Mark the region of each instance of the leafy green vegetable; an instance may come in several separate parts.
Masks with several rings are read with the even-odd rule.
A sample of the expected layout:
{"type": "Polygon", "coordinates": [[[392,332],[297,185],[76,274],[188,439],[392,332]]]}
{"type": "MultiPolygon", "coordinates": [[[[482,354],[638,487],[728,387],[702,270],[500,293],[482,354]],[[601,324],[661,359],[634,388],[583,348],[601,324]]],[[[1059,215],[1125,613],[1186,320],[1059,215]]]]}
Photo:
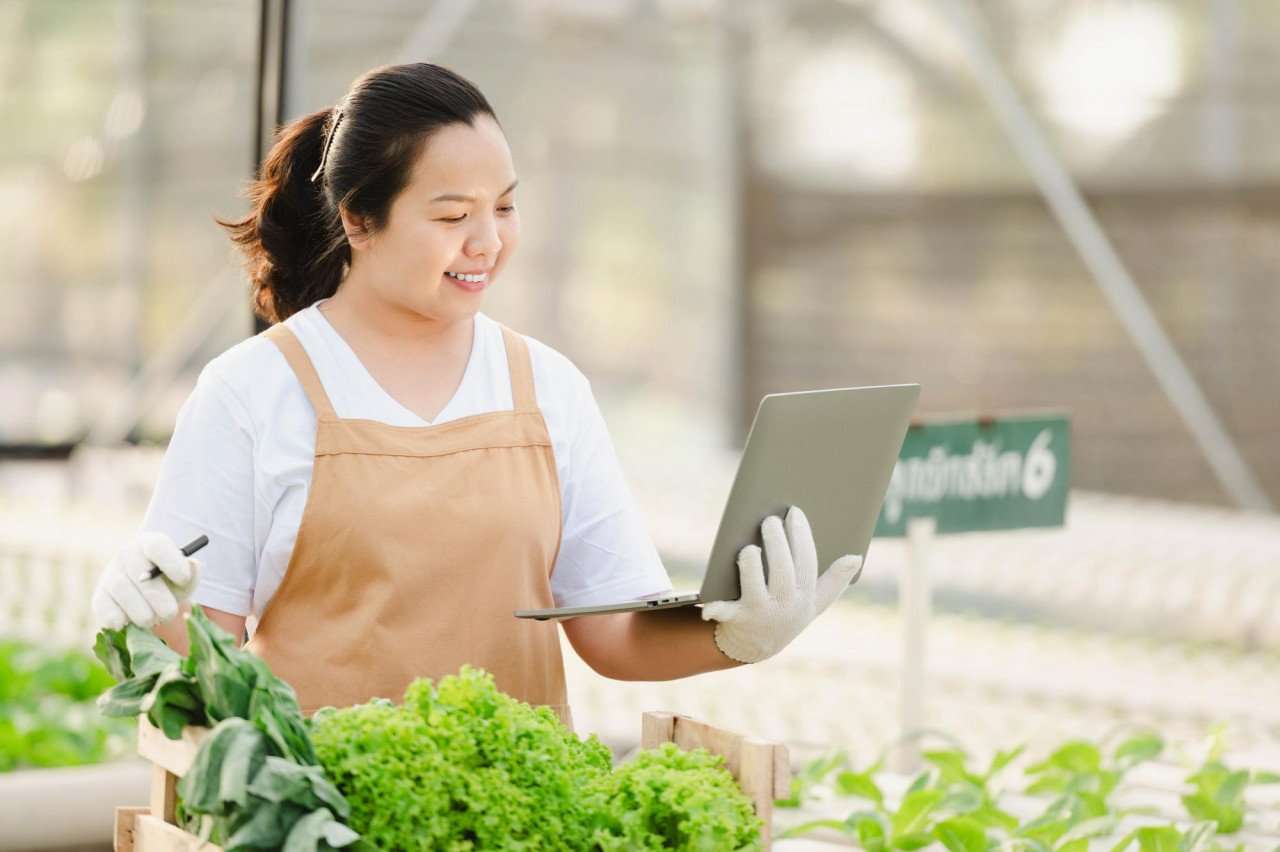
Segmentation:
{"type": "Polygon", "coordinates": [[[634,759],[588,785],[588,797],[594,811],[594,829],[591,834],[592,847],[608,852],[632,850],[706,850],[710,852],[762,849],[761,833],[762,823],[732,777],[722,767],[723,759],[709,754],[706,750],[682,751],[673,743],[665,743],[658,749],[642,752],[634,759]]]}
{"type": "Polygon", "coordinates": [[[180,823],[203,838],[218,843],[228,852],[275,849],[297,852],[324,852],[356,844],[360,836],[342,823],[351,807],[315,763],[315,752],[292,687],[274,677],[263,660],[236,647],[235,640],[207,619],[197,606],[187,620],[192,655],[183,659],[150,632],[129,624],[124,631],[101,631],[94,651],[120,683],[102,696],[98,707],[109,717],[144,714],[170,738],[177,739],[188,725],[213,725],[212,731],[178,786],[180,823]]]}
{"type": "Polygon", "coordinates": [[[1278,779],[1272,774],[1246,770],[1232,770],[1216,760],[1210,760],[1186,780],[1194,787],[1194,792],[1182,797],[1183,804],[1194,819],[1216,822],[1218,834],[1234,834],[1243,827],[1246,813],[1245,792],[1249,786],[1255,784],[1276,783],[1278,779]]]}
{"type": "Polygon", "coordinates": [[[611,755],[595,736],[582,742],[547,708],[534,708],[498,691],[490,675],[465,667],[458,674],[442,678],[437,688],[428,680],[415,681],[406,692],[403,707],[382,699],[350,708],[320,710],[311,720],[311,733],[321,765],[352,805],[351,825],[378,848],[390,850],[449,849],[536,849],[549,842],[556,848],[587,849],[588,823],[582,791],[589,780],[609,773],[611,755]]]}
{"type": "Polygon", "coordinates": [[[618,850],[671,849],[721,851],[760,848],[760,825],[749,802],[718,759],[703,751],[681,752],[672,744],[641,755],[611,773],[610,753],[595,736],[580,741],[549,709],[532,707],[498,691],[491,675],[466,667],[438,682],[418,679],[408,689],[401,707],[381,698],[357,707],[321,710],[312,719],[311,732],[322,767],[351,804],[350,825],[381,850],[618,850]]]}
{"type": "Polygon", "coordinates": [[[0,772],[27,767],[46,768],[91,764],[126,757],[133,749],[133,732],[130,725],[102,718],[94,709],[95,698],[113,682],[108,672],[79,650],[52,650],[24,641],[0,640],[0,772]]]}
{"type": "Polygon", "coordinates": [[[345,709],[326,708],[305,723],[292,688],[275,678],[262,660],[241,650],[196,607],[188,620],[192,656],[180,658],[152,633],[135,627],[100,633],[94,651],[120,682],[100,698],[102,712],[122,716],[142,714],[173,739],[189,724],[214,726],[178,787],[180,823],[229,852],[276,849],[292,852],[395,850],[602,850],[669,849],[723,851],[760,849],[760,825],[750,803],[717,759],[703,751],[681,752],[673,744],[642,756],[613,773],[609,751],[594,737],[581,741],[547,708],[534,708],[498,691],[490,675],[467,667],[437,684],[422,679],[409,686],[402,707],[384,699],[345,709]]]}
{"type": "MultiPolygon", "coordinates": [[[[800,807],[812,788],[821,783],[834,772],[846,765],[848,761],[848,752],[840,750],[808,762],[791,778],[791,794],[789,798],[775,802],[776,807],[800,807]]],[[[869,774],[879,770],[880,763],[866,772],[869,774]]]]}

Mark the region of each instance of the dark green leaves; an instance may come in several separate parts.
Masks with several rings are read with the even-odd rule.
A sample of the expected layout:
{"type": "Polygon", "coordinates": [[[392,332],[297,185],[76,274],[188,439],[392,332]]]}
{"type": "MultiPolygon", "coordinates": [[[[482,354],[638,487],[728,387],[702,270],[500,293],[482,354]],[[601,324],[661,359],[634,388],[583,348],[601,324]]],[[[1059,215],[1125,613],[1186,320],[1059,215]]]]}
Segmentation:
{"type": "Polygon", "coordinates": [[[98,707],[108,716],[133,716],[143,713],[171,739],[178,739],[186,726],[216,724],[178,788],[184,824],[205,839],[212,839],[229,852],[282,849],[315,852],[350,846],[359,836],[342,823],[351,807],[316,764],[315,753],[292,687],[274,677],[263,660],[236,647],[234,639],[216,626],[196,606],[187,620],[192,655],[182,659],[152,633],[130,624],[124,631],[101,631],[94,650],[111,672],[125,679],[102,696],[98,707]]]}

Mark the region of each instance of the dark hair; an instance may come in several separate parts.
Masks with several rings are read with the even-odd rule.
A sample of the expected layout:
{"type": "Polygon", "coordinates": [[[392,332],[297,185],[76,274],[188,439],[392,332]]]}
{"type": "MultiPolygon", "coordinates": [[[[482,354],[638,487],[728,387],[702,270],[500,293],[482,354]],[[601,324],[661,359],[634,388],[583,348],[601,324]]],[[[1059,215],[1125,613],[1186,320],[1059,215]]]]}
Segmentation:
{"type": "Polygon", "coordinates": [[[371,234],[386,226],[393,201],[410,182],[415,161],[434,133],[455,122],[473,125],[478,114],[497,119],[488,101],[472,83],[447,68],[427,63],[389,65],[367,72],[355,81],[337,107],[314,112],[278,129],[273,147],[244,195],[253,206],[249,215],[238,221],[215,220],[226,228],[244,255],[257,313],[266,321],[277,322],[337,292],[352,255],[339,215],[339,206],[364,219],[371,234]],[[312,181],[326,151],[322,172],[312,181]]]}

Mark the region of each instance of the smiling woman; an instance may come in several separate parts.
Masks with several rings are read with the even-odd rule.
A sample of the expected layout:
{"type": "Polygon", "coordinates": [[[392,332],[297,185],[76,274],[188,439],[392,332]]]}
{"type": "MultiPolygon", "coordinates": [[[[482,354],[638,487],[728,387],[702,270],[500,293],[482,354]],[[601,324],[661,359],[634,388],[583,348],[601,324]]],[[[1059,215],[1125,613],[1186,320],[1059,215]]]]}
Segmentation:
{"type": "MultiPolygon", "coordinates": [[[[439,678],[468,665],[489,670],[501,691],[570,719],[557,624],[514,618],[514,611],[590,605],[666,594],[671,584],[630,494],[588,381],[565,356],[484,316],[481,303],[518,246],[517,179],[506,138],[487,100],[471,83],[444,67],[422,63],[382,67],[360,77],[338,105],[285,126],[248,195],[252,208],[242,220],[223,223],[243,251],[259,314],[278,324],[207,364],[178,420],[139,540],[124,548],[107,568],[94,602],[104,626],[171,620],[187,593],[233,636],[248,634],[248,646],[294,687],[304,712],[401,695],[415,677],[439,678]],[[172,543],[206,533],[203,572],[172,543]],[[140,581],[137,566],[151,561],[163,575],[140,581]]],[[[773,654],[811,619],[812,582],[777,582],[766,592],[757,548],[743,587],[762,591],[752,606],[714,622],[695,609],[599,615],[561,622],[574,648],[597,672],[619,679],[666,680],[727,667],[773,654]],[[729,641],[745,633],[769,642],[729,641]]],[[[813,546],[807,526],[791,523],[766,539],[779,578],[813,546]]],[[[185,631],[171,621],[156,632],[182,650],[185,631]]]]}

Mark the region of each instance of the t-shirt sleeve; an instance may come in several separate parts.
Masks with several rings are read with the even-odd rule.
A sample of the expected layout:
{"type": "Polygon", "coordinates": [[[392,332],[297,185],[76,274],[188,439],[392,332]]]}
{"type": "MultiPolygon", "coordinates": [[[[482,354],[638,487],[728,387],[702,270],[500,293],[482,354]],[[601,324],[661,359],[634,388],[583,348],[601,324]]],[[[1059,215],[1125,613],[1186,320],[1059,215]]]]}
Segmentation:
{"type": "Polygon", "coordinates": [[[191,599],[196,603],[237,615],[249,615],[256,579],[254,458],[255,432],[247,407],[211,364],[202,371],[194,390],[181,409],[143,524],[143,530],[165,533],[180,545],[204,533],[210,541],[196,556],[202,564],[200,582],[191,599]]]}
{"type": "Polygon", "coordinates": [[[578,373],[567,480],[562,487],[564,525],[560,550],[550,581],[556,606],[586,606],[635,599],[670,591],[671,582],[623,476],[607,427],[586,379],[578,373]]]}

